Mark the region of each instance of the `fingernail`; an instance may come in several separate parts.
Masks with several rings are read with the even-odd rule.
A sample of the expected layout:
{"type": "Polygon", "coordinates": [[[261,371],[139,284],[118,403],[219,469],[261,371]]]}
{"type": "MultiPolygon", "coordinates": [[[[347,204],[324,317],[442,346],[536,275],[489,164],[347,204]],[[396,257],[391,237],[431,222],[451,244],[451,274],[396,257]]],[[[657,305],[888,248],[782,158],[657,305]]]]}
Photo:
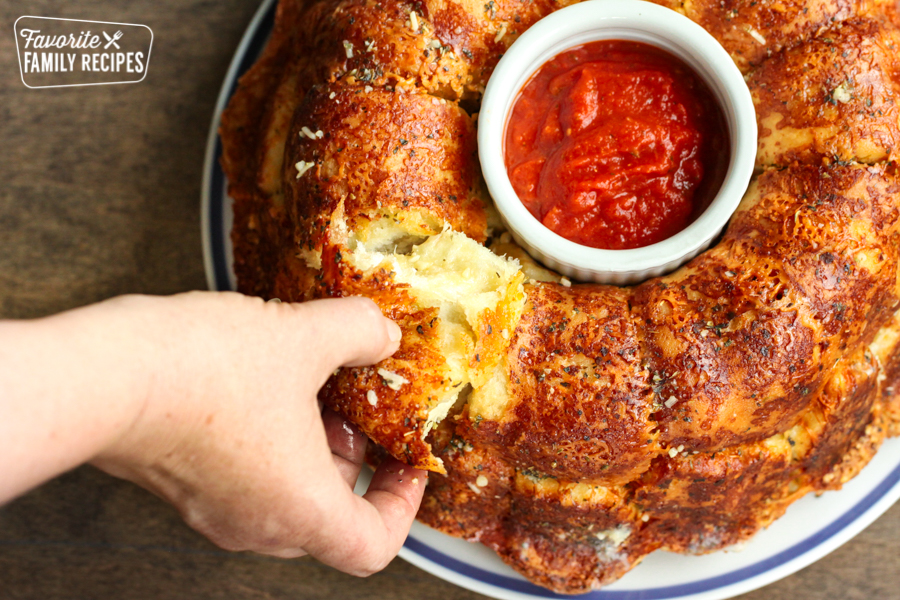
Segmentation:
{"type": "Polygon", "coordinates": [[[388,323],[388,332],[389,338],[391,342],[399,342],[402,337],[402,332],[399,326],[393,321],[389,319],[386,319],[388,323]]]}

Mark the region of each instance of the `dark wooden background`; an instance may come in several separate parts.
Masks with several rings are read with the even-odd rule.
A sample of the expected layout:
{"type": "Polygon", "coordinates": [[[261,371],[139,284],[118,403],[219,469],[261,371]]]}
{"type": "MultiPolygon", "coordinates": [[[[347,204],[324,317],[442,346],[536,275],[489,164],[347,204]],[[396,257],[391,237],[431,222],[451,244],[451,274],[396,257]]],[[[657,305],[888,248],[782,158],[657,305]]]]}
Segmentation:
{"type": "MultiPolygon", "coordinates": [[[[150,0],[115,2],[108,0],[46,1],[0,3],[0,318],[25,318],[42,316],[127,292],[166,294],[205,287],[199,224],[200,183],[205,142],[215,101],[229,61],[257,5],[254,0],[150,0]],[[29,90],[20,81],[13,35],[14,19],[25,14],[147,24],[156,33],[147,79],[140,84],[66,89],[29,90]]],[[[447,583],[397,559],[383,572],[362,581],[307,559],[288,561],[222,552],[184,526],[171,508],[134,486],[110,478],[90,468],[81,467],[0,509],[0,599],[172,599],[213,600],[364,598],[373,599],[472,599],[482,597],[447,583]]],[[[816,564],[780,582],[746,596],[744,600],[784,600],[900,598],[900,506],[896,506],[855,539],[816,564]]]]}

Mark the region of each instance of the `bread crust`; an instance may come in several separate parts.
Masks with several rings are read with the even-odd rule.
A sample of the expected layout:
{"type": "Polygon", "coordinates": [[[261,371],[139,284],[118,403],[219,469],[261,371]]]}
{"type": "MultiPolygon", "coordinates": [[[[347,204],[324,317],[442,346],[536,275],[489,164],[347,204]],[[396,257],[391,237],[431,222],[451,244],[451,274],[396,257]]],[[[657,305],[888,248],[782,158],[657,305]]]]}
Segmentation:
{"type": "Polygon", "coordinates": [[[292,301],[348,295],[369,295],[404,331],[399,352],[375,367],[342,369],[322,388],[319,398],[360,427],[386,453],[433,472],[418,519],[444,532],[484,543],[530,580],[560,592],[579,593],[613,582],[656,548],[700,554],[743,541],[779,517],[790,503],[807,493],[839,488],[868,462],[885,436],[900,434],[900,271],[900,181],[894,162],[899,135],[896,6],[891,2],[824,0],[813,2],[660,2],[700,23],[720,41],[746,75],[759,118],[758,174],[718,244],[680,269],[631,288],[574,284],[537,265],[505,236],[478,171],[475,136],[478,97],[501,53],[530,25],[567,2],[327,0],[313,4],[282,0],[269,46],[241,83],[222,120],[223,165],[235,203],[235,268],[241,292],[292,301]]]}

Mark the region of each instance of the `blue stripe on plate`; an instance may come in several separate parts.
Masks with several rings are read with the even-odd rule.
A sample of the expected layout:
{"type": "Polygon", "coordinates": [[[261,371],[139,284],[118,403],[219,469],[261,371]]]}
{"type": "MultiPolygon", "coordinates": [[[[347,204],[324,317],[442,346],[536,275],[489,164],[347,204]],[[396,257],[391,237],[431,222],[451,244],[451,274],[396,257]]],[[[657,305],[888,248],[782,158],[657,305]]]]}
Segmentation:
{"type": "Polygon", "coordinates": [[[230,286],[225,248],[223,211],[224,185],[224,175],[221,170],[220,161],[222,152],[221,141],[217,138],[215,146],[213,174],[211,180],[211,184],[209,208],[209,229],[208,233],[212,252],[215,287],[216,291],[225,291],[230,290],[230,286]]]}
{"type": "MultiPolygon", "coordinates": [[[[859,518],[895,486],[900,482],[900,465],[898,465],[882,482],[853,507],[833,522],[808,538],[769,558],[749,566],[722,575],[681,585],[637,590],[601,590],[574,597],[596,600],[661,600],[692,595],[735,584],[773,569],[814,549],[841,531],[859,518]]],[[[496,587],[543,598],[571,598],[574,596],[556,594],[528,582],[487,571],[460,561],[437,550],[409,536],[404,546],[426,559],[455,571],[462,575],[496,587]]]]}
{"type": "MultiPolygon", "coordinates": [[[[900,482],[900,464],[882,482],[850,510],[812,536],[769,558],[749,566],[721,575],[681,585],[637,590],[599,590],[575,597],[595,600],[660,600],[682,597],[709,591],[738,583],[771,570],[812,550],[839,533],[859,518],[895,486],[900,482]]],[[[574,596],[557,594],[528,582],[481,569],[443,553],[410,536],[405,543],[406,548],[426,559],[469,578],[503,589],[542,598],[570,598],[574,596]]],[[[216,288],[221,291],[230,289],[229,277],[226,256],[223,210],[224,186],[225,179],[219,163],[222,151],[221,142],[217,139],[215,146],[209,205],[209,232],[216,288]]],[[[241,61],[237,76],[230,84],[229,97],[235,92],[238,80],[250,67],[259,55],[273,27],[275,8],[274,2],[258,27],[241,61]]]]}

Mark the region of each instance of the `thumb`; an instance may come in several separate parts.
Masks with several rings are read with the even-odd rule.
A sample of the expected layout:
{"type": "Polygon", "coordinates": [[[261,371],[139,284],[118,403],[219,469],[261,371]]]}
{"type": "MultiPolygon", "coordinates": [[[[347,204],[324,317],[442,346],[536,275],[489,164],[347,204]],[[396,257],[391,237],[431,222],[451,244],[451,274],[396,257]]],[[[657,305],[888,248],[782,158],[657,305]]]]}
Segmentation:
{"type": "Polygon", "coordinates": [[[304,341],[307,345],[303,352],[313,358],[327,374],[342,366],[360,366],[374,364],[393,354],[398,348],[402,333],[397,324],[383,316],[377,305],[371,299],[360,297],[348,297],[313,301],[288,305],[303,322],[303,327],[307,334],[304,341]]]}

